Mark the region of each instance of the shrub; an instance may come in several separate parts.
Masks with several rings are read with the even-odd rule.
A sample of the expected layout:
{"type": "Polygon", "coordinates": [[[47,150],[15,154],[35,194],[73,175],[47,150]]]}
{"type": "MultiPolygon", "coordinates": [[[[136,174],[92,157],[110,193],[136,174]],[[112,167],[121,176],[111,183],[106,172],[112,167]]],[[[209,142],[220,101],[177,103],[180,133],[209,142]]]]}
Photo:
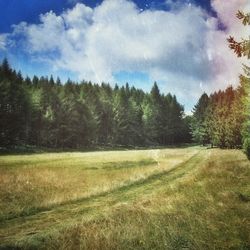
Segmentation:
{"type": "Polygon", "coordinates": [[[244,141],[243,146],[244,151],[250,161],[250,138],[246,138],[244,141]]]}

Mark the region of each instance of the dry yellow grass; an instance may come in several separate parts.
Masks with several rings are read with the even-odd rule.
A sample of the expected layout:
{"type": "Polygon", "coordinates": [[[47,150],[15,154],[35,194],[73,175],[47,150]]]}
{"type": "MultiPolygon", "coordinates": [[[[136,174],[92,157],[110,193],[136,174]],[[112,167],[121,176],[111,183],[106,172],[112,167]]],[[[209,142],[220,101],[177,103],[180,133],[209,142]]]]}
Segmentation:
{"type": "MultiPolygon", "coordinates": [[[[60,154],[47,154],[34,156],[27,156],[23,158],[19,156],[1,157],[1,172],[5,173],[10,180],[6,183],[11,183],[11,175],[16,174],[24,184],[26,179],[35,176],[38,187],[47,182],[52,193],[45,194],[41,193],[40,201],[47,202],[53,197],[64,197],[54,202],[52,208],[50,202],[43,212],[39,210],[39,203],[31,203],[30,208],[38,208],[32,211],[26,210],[26,214],[17,214],[16,203],[8,203],[13,210],[17,218],[6,219],[7,208],[0,227],[0,247],[18,247],[32,249],[203,249],[249,249],[250,245],[249,233],[250,229],[249,219],[250,209],[249,205],[250,191],[249,181],[250,173],[250,163],[239,150],[207,150],[194,147],[183,149],[175,149],[111,152],[60,154]],[[104,186],[105,182],[114,183],[109,186],[104,186]],[[69,196],[61,196],[67,190],[69,196]],[[80,183],[83,178],[86,182],[80,183]],[[63,186],[68,184],[70,188],[63,186]],[[77,196],[72,195],[77,192],[77,196]]],[[[32,197],[31,191],[27,191],[20,183],[21,196],[25,200],[24,194],[32,197]]],[[[1,198],[7,191],[6,186],[1,185],[1,198]]],[[[2,208],[6,204],[1,202],[2,208]]]]}
{"type": "Polygon", "coordinates": [[[95,152],[87,153],[57,153],[26,155],[8,156],[0,156],[0,218],[14,217],[23,214],[27,214],[31,213],[38,208],[44,208],[58,204],[67,202],[109,191],[118,187],[130,184],[132,182],[144,179],[153,174],[172,168],[198,151],[189,149],[175,149],[159,150],[155,150],[95,152]]]}

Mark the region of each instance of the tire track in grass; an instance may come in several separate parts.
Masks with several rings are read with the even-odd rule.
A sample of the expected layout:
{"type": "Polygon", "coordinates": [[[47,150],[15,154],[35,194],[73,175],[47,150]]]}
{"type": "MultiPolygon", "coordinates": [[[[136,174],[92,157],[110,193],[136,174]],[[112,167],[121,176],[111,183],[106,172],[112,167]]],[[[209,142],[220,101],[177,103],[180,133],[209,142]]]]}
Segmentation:
{"type": "MultiPolygon", "coordinates": [[[[148,176],[147,177],[138,179],[134,181],[130,181],[126,183],[121,186],[117,186],[111,189],[95,193],[88,196],[81,197],[73,200],[69,200],[54,204],[52,204],[48,206],[32,207],[27,210],[21,211],[20,213],[16,214],[9,215],[8,217],[0,217],[0,226],[1,228],[1,223],[5,223],[6,221],[16,219],[16,218],[32,216],[39,213],[44,212],[50,211],[61,207],[61,206],[77,204],[79,203],[86,202],[93,199],[94,198],[102,197],[113,192],[125,189],[129,187],[133,188],[132,187],[154,179],[159,177],[163,174],[168,173],[175,169],[181,164],[189,159],[197,153],[196,149],[192,154],[187,160],[184,160],[180,163],[176,164],[170,169],[161,171],[156,173],[152,173],[148,176]]],[[[157,164],[160,165],[159,160],[158,162],[159,154],[159,150],[157,150],[157,164]]],[[[153,150],[153,154],[155,154],[155,150],[153,150]]],[[[141,160],[138,164],[140,165],[141,160]]],[[[156,160],[153,161],[156,162],[156,160]]]]}
{"type": "Polygon", "coordinates": [[[146,178],[138,180],[132,183],[107,192],[101,193],[85,198],[74,201],[69,204],[60,205],[47,211],[39,212],[35,214],[4,221],[0,226],[0,246],[3,244],[13,244],[21,239],[24,240],[30,237],[42,237],[43,233],[47,235],[49,230],[53,235],[53,230],[57,230],[72,224],[87,220],[102,214],[107,209],[122,201],[132,201],[150,193],[156,192],[159,187],[166,184],[184,177],[195,169],[199,167],[199,164],[204,157],[204,151],[202,150],[193,155],[187,160],[177,165],[176,167],[169,170],[165,170],[159,173],[153,174],[146,178]]]}
{"type": "MultiPolygon", "coordinates": [[[[64,201],[46,206],[31,207],[28,209],[21,211],[18,213],[13,214],[9,214],[6,216],[1,216],[0,214],[0,224],[5,221],[14,219],[16,218],[29,216],[34,215],[41,212],[48,211],[52,210],[60,206],[65,205],[72,204],[85,201],[93,198],[105,195],[121,187],[126,185],[126,186],[131,184],[131,180],[128,184],[118,185],[116,187],[109,189],[105,191],[101,191],[88,195],[71,200],[64,201]]],[[[138,161],[123,161],[115,163],[116,162],[109,162],[101,163],[97,164],[98,167],[83,168],[85,170],[118,170],[130,168],[151,167],[158,163],[159,166],[159,163],[149,158],[148,158],[138,161]]]]}

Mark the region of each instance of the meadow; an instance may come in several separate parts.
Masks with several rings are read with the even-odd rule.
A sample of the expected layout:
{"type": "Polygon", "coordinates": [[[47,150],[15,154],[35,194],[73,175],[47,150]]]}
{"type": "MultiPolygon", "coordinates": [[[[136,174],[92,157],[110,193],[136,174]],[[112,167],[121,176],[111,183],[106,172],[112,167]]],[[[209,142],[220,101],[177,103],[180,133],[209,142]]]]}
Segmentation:
{"type": "Polygon", "coordinates": [[[208,149],[200,147],[94,152],[49,153],[14,155],[0,155],[0,249],[243,249],[250,249],[250,163],[244,154],[239,150],[208,149]]]}

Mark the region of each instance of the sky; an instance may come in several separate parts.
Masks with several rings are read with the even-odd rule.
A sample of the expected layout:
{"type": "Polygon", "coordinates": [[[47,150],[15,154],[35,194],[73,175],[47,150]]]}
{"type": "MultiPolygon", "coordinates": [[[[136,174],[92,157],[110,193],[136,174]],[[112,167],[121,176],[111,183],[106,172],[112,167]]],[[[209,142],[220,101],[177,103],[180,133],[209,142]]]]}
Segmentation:
{"type": "Polygon", "coordinates": [[[0,59],[7,57],[13,67],[17,70],[21,70],[23,74],[31,77],[35,74],[39,76],[44,75],[59,77],[64,81],[70,78],[77,81],[90,80],[96,83],[106,82],[112,85],[116,83],[121,85],[127,82],[131,85],[149,92],[153,82],[157,82],[162,92],[175,94],[179,102],[184,105],[186,113],[190,113],[201,94],[205,92],[209,94],[219,89],[223,89],[230,85],[237,86],[238,82],[238,77],[242,70],[242,65],[245,61],[236,57],[228,47],[226,39],[231,35],[239,39],[244,37],[248,37],[249,33],[235,16],[238,9],[250,12],[250,0],[160,0],[156,1],[148,0],[98,0],[0,0],[0,59]]]}

